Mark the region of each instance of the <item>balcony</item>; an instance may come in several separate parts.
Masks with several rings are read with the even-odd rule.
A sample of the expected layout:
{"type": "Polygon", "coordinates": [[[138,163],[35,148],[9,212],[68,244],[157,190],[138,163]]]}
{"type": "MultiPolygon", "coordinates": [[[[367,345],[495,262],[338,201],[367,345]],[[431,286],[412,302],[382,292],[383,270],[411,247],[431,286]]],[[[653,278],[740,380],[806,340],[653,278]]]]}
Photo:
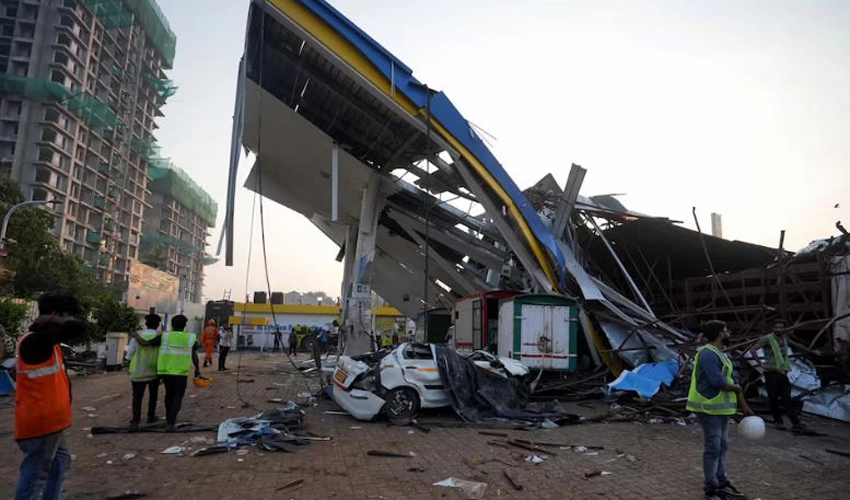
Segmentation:
{"type": "Polygon", "coordinates": [[[97,208],[104,208],[106,205],[106,201],[104,197],[100,196],[95,196],[93,200],[92,205],[97,208]]]}
{"type": "Polygon", "coordinates": [[[101,234],[97,232],[90,231],[87,235],[85,240],[89,243],[94,244],[100,244],[102,239],[101,234]]]}

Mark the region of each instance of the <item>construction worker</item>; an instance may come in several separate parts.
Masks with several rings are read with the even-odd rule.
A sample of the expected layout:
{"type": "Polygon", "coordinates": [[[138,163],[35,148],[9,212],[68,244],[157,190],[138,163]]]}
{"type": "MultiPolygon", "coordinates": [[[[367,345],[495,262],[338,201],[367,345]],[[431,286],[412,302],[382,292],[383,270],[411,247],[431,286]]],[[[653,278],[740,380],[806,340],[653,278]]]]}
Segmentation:
{"type": "Polygon", "coordinates": [[[788,415],[792,423],[792,430],[799,431],[804,430],[804,426],[801,424],[798,412],[791,397],[791,384],[788,379],[788,373],[792,367],[789,357],[789,342],[785,320],[778,319],[772,323],[772,332],[761,338],[751,349],[753,357],[758,360],[760,367],[764,369],[764,374],[769,403],[775,426],[781,429],[785,428],[783,413],[788,415]],[[758,349],[763,349],[764,355],[763,359],[759,358],[757,354],[758,349]]]}
{"type": "Polygon", "coordinates": [[[76,340],[86,332],[86,323],[72,318],[80,312],[79,302],[72,296],[54,294],[44,294],[38,300],[39,316],[20,340],[17,347],[17,386],[15,398],[15,439],[24,456],[20,466],[18,482],[14,499],[19,500],[38,498],[60,498],[64,479],[71,463],[71,457],[62,431],[72,424],[71,389],[60,344],[76,340]]]}
{"type": "Polygon", "coordinates": [[[386,349],[390,349],[393,347],[393,343],[392,338],[389,332],[385,332],[381,337],[381,344],[382,348],[386,349]]]}
{"type": "Polygon", "coordinates": [[[201,340],[201,344],[204,348],[205,354],[203,367],[212,366],[212,354],[218,339],[218,330],[214,319],[210,319],[206,328],[202,331],[201,340]]]}
{"type": "Polygon", "coordinates": [[[728,342],[730,334],[724,321],[713,320],[705,323],[703,330],[707,343],[696,352],[686,408],[695,413],[702,429],[704,440],[703,464],[705,479],[705,499],[717,500],[745,498],[729,481],[726,474],[727,429],[729,417],[735,414],[738,406],[745,415],[753,414],[744,399],[741,387],[734,382],[732,362],[722,349],[728,342]]]}
{"type": "Polygon", "coordinates": [[[137,431],[140,423],[142,402],[146,387],[149,395],[147,418],[149,424],[157,421],[156,413],[159,379],[157,370],[159,346],[161,345],[161,334],[158,330],[161,320],[157,314],[148,314],[145,318],[145,324],[146,328],[131,338],[128,348],[128,355],[130,359],[129,371],[132,387],[132,418],[130,426],[131,433],[137,431]]]}
{"type": "Polygon", "coordinates": [[[196,349],[198,345],[196,335],[184,331],[188,321],[184,315],[180,314],[173,317],[171,322],[172,330],[162,334],[161,345],[158,355],[157,371],[165,386],[166,432],[174,432],[177,416],[181,408],[186,389],[191,365],[195,367],[194,376],[198,379],[201,375],[196,349]]]}
{"type": "Polygon", "coordinates": [[[233,332],[231,327],[224,327],[224,326],[219,329],[219,350],[218,371],[225,371],[229,370],[226,366],[226,358],[232,346],[233,336],[233,332]]]}
{"type": "Polygon", "coordinates": [[[288,356],[298,355],[297,354],[298,337],[294,328],[291,328],[288,337],[288,356]]]}

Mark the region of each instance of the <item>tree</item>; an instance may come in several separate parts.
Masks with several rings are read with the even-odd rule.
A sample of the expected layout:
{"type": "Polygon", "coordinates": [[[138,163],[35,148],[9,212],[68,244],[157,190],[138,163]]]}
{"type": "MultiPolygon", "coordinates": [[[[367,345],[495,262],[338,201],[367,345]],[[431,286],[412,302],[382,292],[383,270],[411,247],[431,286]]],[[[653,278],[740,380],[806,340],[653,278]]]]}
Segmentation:
{"type": "Polygon", "coordinates": [[[14,341],[18,336],[25,320],[27,316],[27,305],[23,302],[8,298],[0,298],[0,357],[1,359],[9,346],[5,344],[10,341],[14,341]]]}
{"type": "Polygon", "coordinates": [[[89,340],[94,341],[100,341],[104,340],[108,332],[131,332],[139,330],[141,326],[139,316],[134,309],[118,300],[112,295],[107,293],[97,298],[93,306],[91,335],[89,340]]]}

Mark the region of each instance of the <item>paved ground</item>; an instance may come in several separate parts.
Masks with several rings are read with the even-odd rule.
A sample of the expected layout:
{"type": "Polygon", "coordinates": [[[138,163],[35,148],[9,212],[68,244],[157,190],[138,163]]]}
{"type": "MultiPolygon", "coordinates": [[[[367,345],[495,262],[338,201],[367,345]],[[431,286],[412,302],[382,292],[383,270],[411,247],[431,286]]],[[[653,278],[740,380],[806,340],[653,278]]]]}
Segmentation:
{"type": "MultiPolygon", "coordinates": [[[[147,498],[358,499],[404,499],[465,498],[460,491],[431,485],[450,476],[488,483],[485,498],[584,499],[693,499],[701,498],[701,436],[698,426],[654,425],[632,423],[590,424],[537,432],[509,431],[515,437],[557,443],[603,446],[596,454],[559,449],[538,466],[523,460],[529,454],[488,445],[490,437],[479,434],[479,428],[432,428],[430,433],[379,423],[358,422],[347,416],[327,415],[323,411],[337,408],[328,400],[305,410],[308,431],[333,437],[333,442],[315,442],[305,454],[270,453],[249,449],[246,455],[231,453],[199,457],[160,454],[167,446],[182,445],[196,449],[204,446],[199,440],[214,438],[214,433],[176,434],[88,435],[93,425],[124,425],[130,418],[129,382],[125,372],[74,378],[74,425],[67,432],[74,461],[65,488],[69,499],[97,499],[134,489],[147,494],[147,498]],[[416,454],[409,458],[378,458],[365,456],[370,449],[416,454]],[[501,473],[506,469],[525,489],[515,492],[501,473]],[[296,479],[303,479],[302,485],[278,490],[296,479]],[[612,473],[587,479],[584,474],[596,471],[612,473]]],[[[771,430],[765,439],[755,443],[742,440],[732,432],[729,460],[733,480],[754,499],[845,499],[850,486],[849,459],[824,452],[825,448],[850,449],[850,426],[813,418],[807,423],[831,437],[806,438],[771,430]]],[[[242,408],[234,372],[210,374],[216,379],[210,389],[200,390],[190,386],[180,419],[215,423],[229,417],[250,416],[275,405],[266,401],[272,398],[294,399],[318,383],[293,373],[282,357],[247,353],[242,360],[240,395],[255,408],[242,408]]],[[[12,439],[13,408],[9,397],[0,399],[0,497],[7,498],[14,487],[20,454],[12,439]]],[[[235,368],[238,357],[234,354],[231,365],[235,368]]]]}

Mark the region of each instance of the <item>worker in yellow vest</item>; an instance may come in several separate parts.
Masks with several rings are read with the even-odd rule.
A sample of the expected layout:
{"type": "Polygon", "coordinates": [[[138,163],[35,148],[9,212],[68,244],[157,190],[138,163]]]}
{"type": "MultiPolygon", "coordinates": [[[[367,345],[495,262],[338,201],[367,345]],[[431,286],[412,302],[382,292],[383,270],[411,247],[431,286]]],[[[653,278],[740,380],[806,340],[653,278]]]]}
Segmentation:
{"type": "Polygon", "coordinates": [[[172,331],[163,333],[158,354],[157,370],[165,388],[166,426],[166,432],[174,432],[177,416],[181,408],[191,366],[194,365],[194,375],[197,379],[201,374],[196,350],[198,346],[196,335],[184,331],[188,321],[184,315],[180,314],[173,317],[171,321],[172,331]]]}
{"type": "Polygon", "coordinates": [[[792,422],[793,430],[800,431],[805,429],[800,420],[796,405],[791,397],[791,384],[788,378],[788,373],[791,369],[788,335],[785,320],[777,319],[773,324],[771,333],[761,338],[751,349],[753,356],[764,370],[764,375],[771,413],[776,427],[784,429],[783,413],[787,414],[792,422]],[[757,354],[758,349],[763,349],[764,356],[761,360],[757,354]]]}
{"type": "Polygon", "coordinates": [[[138,430],[140,422],[142,402],[146,388],[149,396],[147,418],[148,425],[154,423],[158,420],[156,413],[159,380],[157,367],[159,347],[161,343],[161,333],[159,329],[161,318],[155,314],[148,314],[145,318],[146,329],[131,335],[127,354],[130,358],[129,372],[132,388],[132,418],[129,431],[134,432],[138,430]]]}
{"type": "Polygon", "coordinates": [[[20,468],[14,499],[47,498],[60,498],[64,478],[71,464],[71,458],[63,432],[72,422],[71,388],[60,343],[73,341],[84,335],[87,329],[87,324],[74,318],[81,310],[78,302],[74,297],[54,294],[43,294],[38,301],[39,316],[18,342],[17,350],[14,437],[24,455],[20,468]]]}
{"type": "Polygon", "coordinates": [[[730,333],[724,321],[714,320],[704,323],[703,334],[707,341],[703,347],[699,348],[695,356],[686,409],[694,412],[702,429],[704,440],[703,464],[705,480],[705,499],[720,500],[746,498],[729,481],[726,475],[727,430],[729,417],[735,414],[739,406],[745,415],[753,414],[744,399],[742,388],[734,382],[732,362],[722,349],[728,344],[730,333]]]}

